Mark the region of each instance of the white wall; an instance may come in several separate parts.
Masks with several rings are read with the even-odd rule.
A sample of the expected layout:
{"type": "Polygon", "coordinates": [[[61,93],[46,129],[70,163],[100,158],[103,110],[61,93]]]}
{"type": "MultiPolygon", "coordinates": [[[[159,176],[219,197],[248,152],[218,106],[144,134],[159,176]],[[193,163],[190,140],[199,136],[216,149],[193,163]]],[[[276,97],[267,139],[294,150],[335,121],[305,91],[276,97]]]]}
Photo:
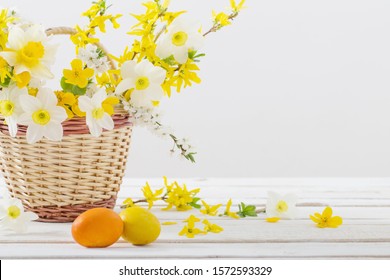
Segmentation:
{"type": "MultiPolygon", "coordinates": [[[[201,63],[203,83],[175,96],[163,104],[166,122],[174,127],[178,135],[189,136],[197,147],[198,153],[196,166],[169,156],[170,143],[157,138],[142,129],[135,129],[127,175],[133,177],[159,177],[163,175],[182,177],[238,177],[242,176],[271,177],[329,177],[346,176],[353,177],[390,176],[390,32],[390,1],[330,0],[325,1],[307,0],[287,0],[273,1],[247,0],[248,7],[231,27],[209,37],[204,50],[208,54],[201,63]]],[[[0,2],[4,6],[18,6],[22,12],[48,26],[63,25],[74,25],[81,20],[77,17],[88,5],[89,1],[9,0],[0,2]]],[[[199,18],[205,29],[209,26],[210,11],[228,6],[228,0],[208,1],[172,0],[174,7],[190,10],[193,17],[199,18]]],[[[126,44],[130,44],[132,40],[124,34],[128,27],[124,27],[120,32],[113,33],[103,41],[116,54],[126,44]]],[[[115,6],[113,10],[125,13],[140,11],[139,1],[112,0],[115,6]]],[[[57,71],[70,63],[72,48],[69,44],[61,48],[62,55],[57,64],[57,71]]]]}

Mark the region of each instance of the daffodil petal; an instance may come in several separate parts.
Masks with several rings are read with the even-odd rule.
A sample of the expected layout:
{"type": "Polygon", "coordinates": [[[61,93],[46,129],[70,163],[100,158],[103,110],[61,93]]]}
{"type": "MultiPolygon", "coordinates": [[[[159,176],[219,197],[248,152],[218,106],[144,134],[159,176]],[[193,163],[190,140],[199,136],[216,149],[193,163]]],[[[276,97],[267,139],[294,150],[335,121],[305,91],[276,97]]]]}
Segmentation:
{"type": "Polygon", "coordinates": [[[32,123],[31,125],[30,123],[27,129],[26,137],[27,141],[29,144],[33,144],[42,139],[44,135],[44,132],[42,128],[38,125],[32,123]]]}
{"type": "Polygon", "coordinates": [[[42,105],[41,101],[34,97],[29,95],[23,95],[19,97],[19,101],[23,111],[27,112],[31,112],[31,113],[38,110],[42,107],[42,105]]]}
{"type": "Polygon", "coordinates": [[[52,122],[53,121],[59,123],[61,123],[66,120],[68,116],[65,109],[64,108],[59,106],[55,106],[55,107],[50,108],[49,112],[50,112],[52,122]]]}
{"type": "Polygon", "coordinates": [[[106,113],[104,113],[104,115],[101,119],[97,120],[97,124],[103,128],[107,130],[112,130],[114,127],[114,122],[112,118],[106,113]]]}
{"type": "Polygon", "coordinates": [[[90,98],[86,96],[80,96],[78,99],[79,108],[82,112],[86,112],[91,111],[94,109],[91,98],[90,98]]]}
{"type": "Polygon", "coordinates": [[[53,122],[49,122],[45,127],[43,127],[44,132],[44,136],[50,140],[55,141],[61,141],[63,137],[63,128],[61,124],[53,122]]]}
{"type": "Polygon", "coordinates": [[[135,67],[137,64],[135,61],[131,60],[130,61],[126,61],[121,67],[121,75],[123,79],[131,78],[136,76],[135,67]]]}
{"type": "Polygon", "coordinates": [[[58,100],[55,94],[50,89],[46,88],[43,88],[39,90],[37,95],[36,98],[41,101],[44,108],[51,108],[56,106],[58,102],[58,100]]]}
{"type": "Polygon", "coordinates": [[[184,46],[182,47],[177,47],[174,55],[175,59],[178,63],[183,64],[187,62],[188,58],[188,49],[184,46]]]}
{"type": "Polygon", "coordinates": [[[132,88],[134,88],[134,80],[131,78],[126,78],[120,82],[116,88],[115,93],[117,95],[119,95],[128,90],[132,88]]]}

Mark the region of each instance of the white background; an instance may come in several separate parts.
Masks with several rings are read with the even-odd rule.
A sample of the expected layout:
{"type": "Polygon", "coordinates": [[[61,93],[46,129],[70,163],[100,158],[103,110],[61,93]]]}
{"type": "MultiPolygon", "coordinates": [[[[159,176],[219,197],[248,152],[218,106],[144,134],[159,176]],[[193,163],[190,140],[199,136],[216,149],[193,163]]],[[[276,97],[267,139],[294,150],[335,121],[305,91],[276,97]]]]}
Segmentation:
{"type": "MultiPolygon", "coordinates": [[[[203,83],[164,101],[162,107],[165,112],[165,122],[173,127],[178,136],[188,136],[196,147],[198,152],[196,165],[169,156],[170,142],[159,139],[142,128],[135,128],[127,172],[128,177],[159,177],[164,175],[179,177],[382,177],[390,176],[390,32],[390,1],[330,0],[326,1],[304,0],[247,0],[247,7],[233,25],[208,38],[204,50],[207,55],[201,62],[203,83]]],[[[86,22],[78,16],[88,7],[89,1],[81,0],[51,1],[47,0],[9,0],[0,2],[4,6],[18,6],[21,13],[48,27],[63,25],[72,26],[86,22]]],[[[197,18],[205,30],[210,26],[211,9],[221,10],[228,6],[229,0],[202,1],[172,0],[172,9],[189,9],[191,17],[197,18]]],[[[109,30],[110,36],[104,38],[103,43],[116,55],[127,45],[131,45],[133,39],[126,34],[133,20],[121,21],[124,27],[118,31],[109,30]]],[[[128,19],[128,13],[139,13],[141,1],[125,0],[113,0],[112,12],[122,12],[128,19]]],[[[64,44],[66,38],[55,39],[62,44],[55,74],[60,78],[60,69],[66,67],[72,59],[73,46],[64,44]]]]}

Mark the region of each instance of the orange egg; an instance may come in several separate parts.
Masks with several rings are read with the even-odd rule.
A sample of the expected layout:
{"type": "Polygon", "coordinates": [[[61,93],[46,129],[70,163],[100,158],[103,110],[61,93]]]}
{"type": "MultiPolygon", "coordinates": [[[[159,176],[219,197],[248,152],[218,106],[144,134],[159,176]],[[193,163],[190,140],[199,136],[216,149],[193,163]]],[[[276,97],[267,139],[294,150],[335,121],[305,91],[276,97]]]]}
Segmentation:
{"type": "Polygon", "coordinates": [[[124,223],[118,214],[113,210],[105,208],[94,208],[87,211],[78,216],[72,225],[72,236],[77,243],[85,247],[92,248],[100,248],[107,247],[115,243],[120,237],[123,231],[124,223]]]}

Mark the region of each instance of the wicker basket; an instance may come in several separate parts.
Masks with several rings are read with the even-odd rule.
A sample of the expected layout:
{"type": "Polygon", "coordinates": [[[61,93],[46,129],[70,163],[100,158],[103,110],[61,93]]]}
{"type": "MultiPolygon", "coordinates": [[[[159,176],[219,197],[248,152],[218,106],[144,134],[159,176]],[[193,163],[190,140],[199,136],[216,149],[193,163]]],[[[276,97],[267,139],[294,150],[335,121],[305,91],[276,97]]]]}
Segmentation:
{"type": "MultiPolygon", "coordinates": [[[[26,210],[34,212],[40,217],[39,221],[50,222],[71,222],[82,212],[95,207],[114,208],[118,192],[124,175],[130,143],[132,127],[128,114],[117,107],[113,116],[115,127],[112,131],[104,131],[100,137],[96,138],[90,134],[84,118],[75,118],[63,122],[64,136],[61,142],[55,142],[47,140],[42,140],[35,144],[28,144],[25,137],[26,127],[20,125],[16,138],[11,137],[8,132],[8,127],[0,119],[0,154],[2,166],[1,170],[8,188],[12,196],[21,199],[26,210]]],[[[73,29],[65,28],[49,29],[48,34],[71,34],[73,29]]]]}

